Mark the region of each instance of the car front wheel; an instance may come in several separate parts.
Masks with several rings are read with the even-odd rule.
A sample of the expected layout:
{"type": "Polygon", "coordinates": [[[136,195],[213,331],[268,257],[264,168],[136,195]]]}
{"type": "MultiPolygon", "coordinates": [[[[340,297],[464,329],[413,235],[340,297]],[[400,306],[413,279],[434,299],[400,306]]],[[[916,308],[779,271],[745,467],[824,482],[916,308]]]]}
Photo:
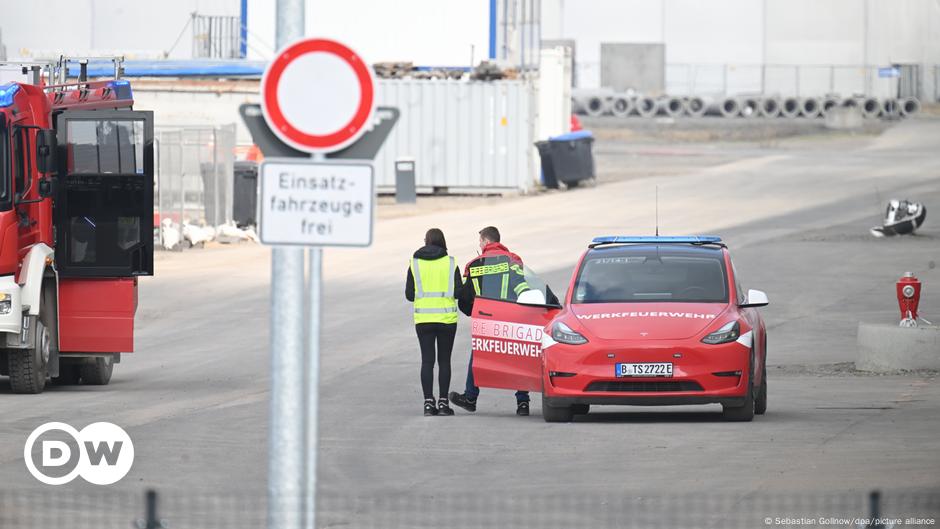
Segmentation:
{"type": "Polygon", "coordinates": [[[724,420],[735,422],[749,422],[753,420],[755,412],[755,405],[754,372],[754,355],[752,350],[750,365],[750,374],[748,382],[748,386],[743,405],[739,406],[731,406],[724,404],[722,406],[722,416],[724,420]]]}
{"type": "Polygon", "coordinates": [[[762,378],[757,395],[755,405],[755,414],[762,415],[766,413],[767,405],[767,384],[766,365],[764,365],[762,369],[762,378]]]}
{"type": "Polygon", "coordinates": [[[544,422],[572,422],[574,415],[574,410],[569,406],[560,406],[556,407],[548,404],[544,396],[542,398],[542,411],[544,422]]]}

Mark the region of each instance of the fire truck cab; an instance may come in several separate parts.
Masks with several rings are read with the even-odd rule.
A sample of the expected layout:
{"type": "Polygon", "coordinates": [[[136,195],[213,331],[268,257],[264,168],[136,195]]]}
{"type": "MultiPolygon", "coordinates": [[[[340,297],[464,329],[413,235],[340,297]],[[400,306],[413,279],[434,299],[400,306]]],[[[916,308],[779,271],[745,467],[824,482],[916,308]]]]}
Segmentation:
{"type": "Polygon", "coordinates": [[[0,86],[0,375],[7,375],[14,393],[41,393],[50,380],[60,384],[107,385],[122,353],[132,352],[138,277],[153,275],[153,112],[133,110],[133,94],[128,80],[86,81],[77,82],[49,85],[14,82],[0,86]]]}

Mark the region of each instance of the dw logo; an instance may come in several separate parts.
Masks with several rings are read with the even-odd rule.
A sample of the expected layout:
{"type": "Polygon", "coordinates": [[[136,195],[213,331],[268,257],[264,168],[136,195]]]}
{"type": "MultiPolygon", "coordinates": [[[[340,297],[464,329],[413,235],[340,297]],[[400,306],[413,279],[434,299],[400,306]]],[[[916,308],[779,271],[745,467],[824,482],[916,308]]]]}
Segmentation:
{"type": "Polygon", "coordinates": [[[59,422],[49,422],[38,427],[28,436],[24,449],[24,458],[28,470],[40,482],[50,485],[60,485],[72,482],[78,475],[91,484],[106,485],[116,483],[128,473],[133,463],[134,451],[131,439],[123,429],[111,423],[99,422],[91,424],[79,431],[67,424],[59,422]],[[38,442],[39,450],[33,453],[38,442]]]}

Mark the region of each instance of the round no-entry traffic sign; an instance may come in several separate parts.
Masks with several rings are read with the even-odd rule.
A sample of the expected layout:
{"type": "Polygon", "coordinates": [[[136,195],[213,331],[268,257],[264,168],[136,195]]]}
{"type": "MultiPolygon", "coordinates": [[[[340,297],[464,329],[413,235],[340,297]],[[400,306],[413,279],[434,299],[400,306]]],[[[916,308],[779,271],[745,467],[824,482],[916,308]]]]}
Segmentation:
{"type": "Polygon", "coordinates": [[[372,69],[350,48],[334,40],[311,38],[297,41],[285,47],[266,69],[261,83],[262,110],[268,125],[281,140],[297,149],[313,153],[339,150],[355,142],[366,130],[371,121],[375,105],[374,79],[372,69]]]}

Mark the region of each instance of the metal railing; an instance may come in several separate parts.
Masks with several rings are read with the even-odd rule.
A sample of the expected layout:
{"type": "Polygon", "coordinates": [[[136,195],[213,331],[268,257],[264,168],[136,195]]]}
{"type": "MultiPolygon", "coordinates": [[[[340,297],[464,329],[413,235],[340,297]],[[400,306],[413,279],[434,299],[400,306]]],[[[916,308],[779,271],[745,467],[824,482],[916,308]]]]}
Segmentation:
{"type": "MultiPolygon", "coordinates": [[[[935,527],[940,517],[940,491],[779,493],[707,494],[597,493],[581,494],[574,488],[566,494],[539,494],[527,491],[499,494],[468,494],[446,493],[419,495],[401,492],[369,493],[320,492],[317,498],[316,527],[387,528],[510,528],[569,529],[573,527],[636,529],[688,529],[692,528],[751,529],[763,527],[924,528],[935,527]]],[[[267,502],[262,491],[229,493],[218,491],[206,493],[160,492],[115,492],[110,489],[91,493],[45,489],[41,491],[0,490],[0,529],[55,529],[162,528],[177,529],[259,529],[267,526],[267,502]]]]}

